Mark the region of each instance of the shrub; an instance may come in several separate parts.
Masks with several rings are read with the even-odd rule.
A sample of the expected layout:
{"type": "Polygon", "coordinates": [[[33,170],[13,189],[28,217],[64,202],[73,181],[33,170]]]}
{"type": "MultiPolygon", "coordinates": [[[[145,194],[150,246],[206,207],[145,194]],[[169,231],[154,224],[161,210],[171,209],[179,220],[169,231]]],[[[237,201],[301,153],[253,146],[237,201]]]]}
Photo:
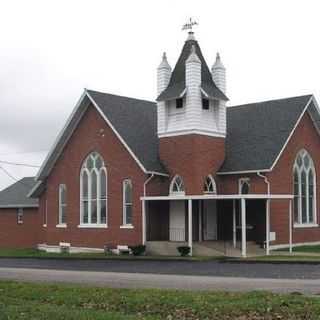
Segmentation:
{"type": "Polygon", "coordinates": [[[180,246],[178,247],[177,248],[177,249],[181,256],[183,257],[187,256],[190,252],[190,247],[188,246],[180,246]]]}
{"type": "Polygon", "coordinates": [[[146,246],[144,245],[138,245],[136,246],[132,246],[128,247],[130,248],[132,253],[134,256],[138,256],[144,254],[146,249],[146,246]]]}

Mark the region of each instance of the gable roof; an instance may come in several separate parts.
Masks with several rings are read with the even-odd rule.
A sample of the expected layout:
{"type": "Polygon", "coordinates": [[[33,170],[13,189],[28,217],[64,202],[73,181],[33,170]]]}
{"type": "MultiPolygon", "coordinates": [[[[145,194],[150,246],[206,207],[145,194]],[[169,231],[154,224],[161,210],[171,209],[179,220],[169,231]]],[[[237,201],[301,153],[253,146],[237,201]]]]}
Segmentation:
{"type": "Polygon", "coordinates": [[[224,93],[217,87],[212,79],[212,76],[207,64],[202,54],[201,50],[197,41],[192,39],[190,39],[185,42],[182,51],[173,71],[168,85],[166,89],[158,96],[157,101],[160,101],[174,99],[180,97],[184,91],[186,87],[185,80],[185,64],[190,54],[192,46],[195,45],[196,53],[199,58],[201,62],[201,87],[209,97],[224,100],[228,100],[224,93]]]}
{"type": "Polygon", "coordinates": [[[225,161],[222,167],[219,171],[220,174],[227,173],[258,171],[269,171],[273,166],[298,122],[314,96],[309,95],[295,97],[261,102],[232,107],[227,107],[227,126],[226,149],[226,156],[225,161]]]}
{"type": "Polygon", "coordinates": [[[38,207],[38,200],[36,199],[29,198],[27,195],[30,190],[36,183],[34,177],[25,177],[0,192],[0,208],[21,208],[34,207],[38,207]]]}
{"type": "MultiPolygon", "coordinates": [[[[104,93],[85,89],[85,90],[55,142],[47,157],[42,165],[36,178],[37,181],[42,181],[46,179],[65,146],[89,105],[93,105],[111,128],[134,159],[145,173],[153,173],[166,176],[167,174],[159,159],[158,152],[157,123],[157,115],[156,104],[152,102],[104,93]]],[[[40,183],[31,191],[30,196],[40,187],[40,183]]]]}

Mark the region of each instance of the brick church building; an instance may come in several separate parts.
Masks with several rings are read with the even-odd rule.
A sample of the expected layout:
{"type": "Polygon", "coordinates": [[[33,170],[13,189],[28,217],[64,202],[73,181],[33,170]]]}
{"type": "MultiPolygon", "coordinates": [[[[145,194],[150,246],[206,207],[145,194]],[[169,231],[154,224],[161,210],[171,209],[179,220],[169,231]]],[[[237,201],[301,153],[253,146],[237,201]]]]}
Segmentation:
{"type": "Polygon", "coordinates": [[[49,251],[57,251],[61,243],[68,243],[73,251],[101,250],[106,246],[146,244],[149,254],[177,254],[176,246],[189,245],[193,254],[221,254],[246,256],[251,250],[268,254],[270,249],[320,243],[318,174],[320,170],[320,124],[319,109],[315,98],[311,95],[227,107],[226,71],[219,54],[210,70],[194,35],[190,31],[178,60],[172,71],[165,54],[157,70],[157,102],[146,101],[89,90],[84,91],[35,178],[25,178],[0,193],[0,247],[37,247],[49,251]]]}

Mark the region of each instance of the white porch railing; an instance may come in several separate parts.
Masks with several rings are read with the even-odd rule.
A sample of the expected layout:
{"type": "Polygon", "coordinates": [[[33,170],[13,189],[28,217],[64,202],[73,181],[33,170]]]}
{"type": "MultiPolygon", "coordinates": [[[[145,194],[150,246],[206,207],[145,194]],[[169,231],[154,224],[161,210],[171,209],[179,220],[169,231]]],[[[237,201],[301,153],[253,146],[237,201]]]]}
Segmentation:
{"type": "Polygon", "coordinates": [[[169,228],[169,237],[170,241],[185,241],[185,229],[183,228],[169,228]]]}

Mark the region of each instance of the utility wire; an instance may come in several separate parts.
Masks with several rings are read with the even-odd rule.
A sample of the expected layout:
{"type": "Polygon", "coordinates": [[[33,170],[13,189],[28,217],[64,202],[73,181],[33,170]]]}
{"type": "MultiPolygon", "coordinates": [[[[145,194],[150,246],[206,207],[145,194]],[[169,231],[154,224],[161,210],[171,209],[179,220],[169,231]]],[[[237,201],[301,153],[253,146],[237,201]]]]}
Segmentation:
{"type": "Polygon", "coordinates": [[[17,163],[13,162],[5,161],[0,160],[0,163],[10,165],[21,166],[35,168],[40,168],[40,166],[39,165],[35,165],[23,163],[17,163]]]}
{"type": "Polygon", "coordinates": [[[39,150],[35,151],[31,151],[17,152],[4,153],[0,153],[0,156],[18,155],[19,154],[31,154],[35,153],[48,152],[48,150],[39,150]]]}
{"type": "Polygon", "coordinates": [[[5,169],[1,166],[0,165],[0,169],[9,177],[15,181],[21,184],[22,185],[23,185],[29,189],[31,188],[31,186],[24,183],[19,180],[12,175],[5,169]]]}

